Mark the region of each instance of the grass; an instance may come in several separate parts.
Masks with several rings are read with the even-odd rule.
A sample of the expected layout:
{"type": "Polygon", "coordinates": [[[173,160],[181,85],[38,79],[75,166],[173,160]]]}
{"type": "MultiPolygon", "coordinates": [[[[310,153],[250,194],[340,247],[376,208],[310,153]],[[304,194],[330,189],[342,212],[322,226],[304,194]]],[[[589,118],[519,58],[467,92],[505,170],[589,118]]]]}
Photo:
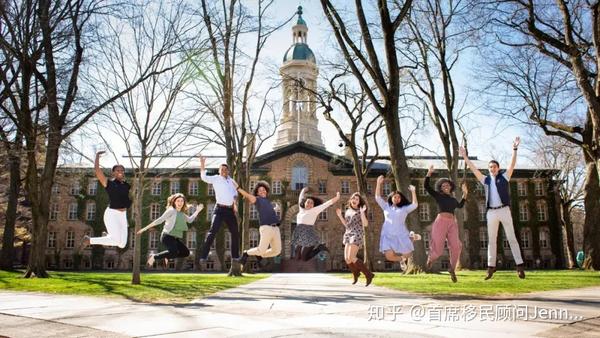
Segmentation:
{"type": "MultiPolygon", "coordinates": [[[[458,283],[452,283],[447,272],[436,274],[403,275],[399,273],[377,273],[372,284],[398,290],[430,295],[446,296],[455,295],[484,296],[506,296],[541,291],[567,289],[594,286],[600,286],[600,272],[573,270],[556,270],[526,271],[526,279],[520,280],[514,271],[497,271],[492,279],[484,281],[485,271],[461,271],[457,272],[458,283]]],[[[364,283],[364,279],[360,278],[359,283],[364,283]]],[[[345,278],[351,278],[350,274],[346,274],[345,278]]]]}
{"type": "Polygon", "coordinates": [[[140,302],[165,303],[184,303],[213,294],[219,291],[245,284],[267,277],[269,274],[246,274],[242,277],[229,277],[224,274],[168,273],[150,273],[141,275],[141,285],[131,285],[131,273],[81,272],[50,272],[50,278],[45,279],[41,278],[26,279],[22,278],[23,273],[17,272],[0,271],[0,289],[19,291],[34,291],[47,293],[111,297],[118,297],[140,302]]]}

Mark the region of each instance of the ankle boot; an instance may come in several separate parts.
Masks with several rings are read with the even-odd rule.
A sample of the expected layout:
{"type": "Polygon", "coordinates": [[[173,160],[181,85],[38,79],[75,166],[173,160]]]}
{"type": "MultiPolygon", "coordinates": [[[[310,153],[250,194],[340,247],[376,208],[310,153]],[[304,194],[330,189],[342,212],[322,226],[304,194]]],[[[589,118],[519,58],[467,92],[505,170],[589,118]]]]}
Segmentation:
{"type": "Polygon", "coordinates": [[[492,266],[489,266],[487,270],[487,275],[484,279],[484,280],[488,280],[492,278],[494,273],[496,272],[496,267],[492,266]]]}
{"type": "Polygon", "coordinates": [[[359,258],[354,264],[358,267],[359,271],[363,273],[365,275],[366,279],[366,285],[364,286],[368,286],[371,284],[372,280],[374,277],[375,276],[359,258]]]}
{"type": "Polygon", "coordinates": [[[353,275],[353,285],[356,284],[360,275],[360,272],[357,266],[356,267],[356,263],[347,263],[348,266],[353,275]]]}
{"type": "Polygon", "coordinates": [[[525,277],[524,264],[521,264],[517,265],[517,273],[519,278],[521,279],[525,279],[525,277]]]}

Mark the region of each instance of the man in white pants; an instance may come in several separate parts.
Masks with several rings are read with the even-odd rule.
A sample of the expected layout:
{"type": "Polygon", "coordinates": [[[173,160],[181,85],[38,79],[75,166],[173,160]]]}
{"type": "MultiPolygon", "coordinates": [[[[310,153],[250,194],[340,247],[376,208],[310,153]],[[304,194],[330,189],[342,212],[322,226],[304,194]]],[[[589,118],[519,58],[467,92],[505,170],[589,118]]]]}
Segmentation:
{"type": "Polygon", "coordinates": [[[500,222],[503,225],[506,237],[509,243],[513,257],[517,266],[517,271],[519,278],[524,279],[525,275],[524,267],[520,249],[515,233],[513,223],[510,207],[510,202],[509,181],[513,173],[516,162],[517,152],[520,141],[518,136],[513,143],[513,151],[510,165],[506,171],[500,170],[498,161],[492,160],[488,163],[489,175],[484,176],[469,159],[464,148],[460,147],[459,152],[460,154],[480,183],[484,185],[486,198],[488,238],[488,268],[485,280],[491,279],[496,270],[497,236],[500,222]]]}

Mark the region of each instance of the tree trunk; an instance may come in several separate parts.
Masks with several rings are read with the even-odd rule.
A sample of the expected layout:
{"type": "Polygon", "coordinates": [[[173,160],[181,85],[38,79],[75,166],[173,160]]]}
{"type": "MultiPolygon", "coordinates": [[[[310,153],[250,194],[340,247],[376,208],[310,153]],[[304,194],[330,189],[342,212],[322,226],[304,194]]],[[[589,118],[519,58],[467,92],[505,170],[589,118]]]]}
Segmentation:
{"type": "Polygon", "coordinates": [[[570,211],[570,203],[560,203],[561,209],[561,223],[565,230],[566,237],[567,253],[567,267],[572,270],[576,265],[576,254],[574,242],[573,225],[571,218],[570,211]]]}
{"type": "Polygon", "coordinates": [[[22,138],[20,133],[17,133],[13,147],[8,151],[9,159],[9,167],[10,177],[8,203],[7,207],[3,238],[2,252],[0,258],[0,269],[12,269],[14,257],[14,239],[17,208],[21,177],[20,170],[21,162],[19,154],[20,154],[22,138]]]}
{"type": "Polygon", "coordinates": [[[597,219],[600,219],[600,185],[598,174],[598,168],[599,164],[594,160],[586,156],[586,177],[584,185],[584,205],[585,211],[584,234],[584,247],[585,259],[583,265],[584,269],[593,269],[600,272],[600,224],[597,219]]]}

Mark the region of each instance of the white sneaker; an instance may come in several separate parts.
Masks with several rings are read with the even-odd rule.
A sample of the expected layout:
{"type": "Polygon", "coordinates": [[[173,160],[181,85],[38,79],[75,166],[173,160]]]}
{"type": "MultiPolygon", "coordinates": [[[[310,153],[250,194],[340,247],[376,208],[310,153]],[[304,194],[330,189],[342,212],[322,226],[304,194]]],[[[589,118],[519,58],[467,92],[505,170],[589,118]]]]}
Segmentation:
{"type": "Polygon", "coordinates": [[[419,234],[414,233],[414,231],[410,231],[409,236],[413,241],[417,241],[422,239],[422,236],[419,234]]]}
{"type": "Polygon", "coordinates": [[[406,271],[407,269],[407,261],[406,259],[402,259],[400,262],[400,267],[401,271],[406,271]]]}

